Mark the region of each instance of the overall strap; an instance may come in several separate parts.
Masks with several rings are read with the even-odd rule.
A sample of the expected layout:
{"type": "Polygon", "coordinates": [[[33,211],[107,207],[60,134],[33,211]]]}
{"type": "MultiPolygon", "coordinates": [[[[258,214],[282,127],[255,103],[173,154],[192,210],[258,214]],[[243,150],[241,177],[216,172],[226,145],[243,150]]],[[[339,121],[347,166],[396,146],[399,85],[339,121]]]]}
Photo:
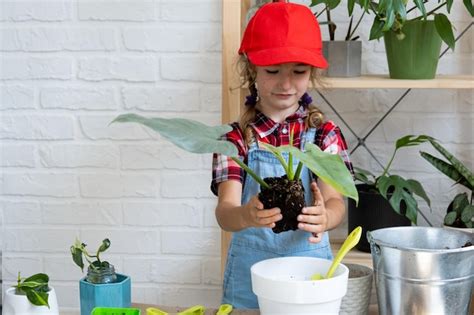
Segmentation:
{"type": "Polygon", "coordinates": [[[303,137],[301,140],[301,150],[304,150],[306,143],[314,143],[317,129],[313,127],[306,129],[306,132],[303,133],[303,137]]]}

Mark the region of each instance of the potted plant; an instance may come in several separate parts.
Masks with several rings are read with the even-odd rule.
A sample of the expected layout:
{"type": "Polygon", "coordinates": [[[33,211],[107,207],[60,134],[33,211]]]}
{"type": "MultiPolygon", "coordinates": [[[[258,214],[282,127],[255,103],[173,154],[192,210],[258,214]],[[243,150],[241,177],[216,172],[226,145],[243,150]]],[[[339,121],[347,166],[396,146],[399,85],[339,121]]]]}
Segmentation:
{"type": "Polygon", "coordinates": [[[335,9],[340,4],[341,0],[312,0],[309,7],[315,7],[319,5],[323,5],[322,11],[314,13],[317,19],[326,12],[326,21],[321,21],[320,25],[327,25],[330,41],[323,41],[323,52],[328,61],[329,65],[327,73],[328,77],[356,77],[361,75],[361,55],[362,47],[361,42],[355,34],[356,29],[358,28],[366,11],[363,11],[353,28],[353,13],[355,1],[348,1],[347,4],[348,15],[351,16],[347,32],[344,40],[336,40],[335,37],[337,26],[331,18],[331,10],[335,9]]]}
{"type": "Polygon", "coordinates": [[[36,274],[26,278],[22,278],[19,271],[18,276],[17,285],[7,289],[4,296],[2,314],[5,315],[42,314],[56,315],[59,314],[56,294],[54,289],[48,285],[49,279],[48,275],[41,273],[36,274]]]}
{"type": "MultiPolygon", "coordinates": [[[[451,23],[446,15],[438,11],[445,7],[450,14],[454,0],[437,1],[434,8],[428,11],[426,6],[436,1],[424,1],[416,0],[410,1],[406,0],[390,1],[384,0],[376,1],[357,1],[365,11],[374,13],[374,20],[371,28],[369,40],[384,38],[390,77],[396,79],[430,79],[435,78],[442,40],[454,51],[455,41],[451,23]],[[408,19],[408,13],[412,13],[414,17],[408,19]]],[[[474,16],[473,1],[465,0],[464,5],[470,16],[474,16]]]]}
{"type": "MultiPolygon", "coordinates": [[[[414,194],[424,199],[426,203],[430,206],[430,201],[422,186],[418,181],[411,179],[406,179],[398,175],[389,173],[390,167],[398,150],[404,147],[414,146],[424,142],[429,141],[431,137],[424,135],[416,136],[408,135],[398,139],[395,144],[395,149],[389,161],[379,176],[377,176],[366,170],[356,168],[355,176],[356,180],[362,183],[357,185],[360,198],[358,206],[349,199],[349,221],[348,230],[351,231],[357,226],[362,226],[364,236],[369,231],[392,226],[407,226],[413,224],[417,225],[417,214],[421,213],[418,208],[418,203],[414,196],[414,194]]],[[[370,246],[366,238],[362,237],[356,248],[362,251],[370,252],[370,246]]]]}
{"type": "Polygon", "coordinates": [[[197,153],[219,153],[229,156],[245,170],[260,186],[261,190],[259,197],[266,209],[277,207],[281,208],[283,219],[277,222],[273,229],[274,233],[297,229],[297,218],[305,204],[304,191],[303,186],[299,178],[303,164],[321,179],[343,195],[353,199],[357,202],[358,197],[354,182],[350,173],[339,155],[323,152],[315,145],[308,143],[304,152],[292,145],[293,132],[290,130],[290,145],[276,147],[263,143],[259,145],[270,151],[280,162],[286,174],[280,177],[260,178],[237,157],[238,153],[237,149],[232,143],[219,139],[233,128],[228,125],[215,126],[211,127],[193,120],[183,119],[148,118],[133,114],[124,114],[117,117],[113,122],[132,122],[144,125],[158,132],[165,138],[186,151],[197,153]],[[297,167],[292,165],[297,162],[297,167]]]}
{"type": "Polygon", "coordinates": [[[474,232],[474,207],[473,202],[474,180],[474,173],[435,140],[431,138],[430,143],[435,149],[446,158],[448,162],[445,161],[425,152],[420,152],[421,156],[436,168],[455,182],[455,183],[463,186],[470,191],[470,198],[467,192],[457,194],[447,208],[447,212],[444,218],[444,225],[448,227],[459,228],[465,231],[474,232]]]}
{"type": "Polygon", "coordinates": [[[116,273],[113,265],[106,261],[100,259],[100,253],[105,252],[110,246],[110,239],[103,240],[95,255],[91,255],[86,249],[86,244],[76,239],[75,243],[71,247],[70,249],[74,263],[80,267],[83,272],[84,266],[84,258],[89,264],[87,271],[87,276],[80,280],[80,303],[81,315],[89,315],[95,307],[131,307],[131,281],[129,276],[116,273]]]}

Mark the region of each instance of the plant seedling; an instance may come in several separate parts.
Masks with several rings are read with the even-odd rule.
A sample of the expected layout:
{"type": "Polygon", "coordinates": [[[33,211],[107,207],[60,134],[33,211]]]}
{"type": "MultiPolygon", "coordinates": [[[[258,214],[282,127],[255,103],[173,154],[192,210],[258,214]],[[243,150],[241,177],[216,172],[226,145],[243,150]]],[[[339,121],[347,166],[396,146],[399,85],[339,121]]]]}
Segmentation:
{"type": "Polygon", "coordinates": [[[21,278],[19,271],[18,274],[17,285],[13,286],[16,288],[16,294],[21,295],[25,295],[31,304],[38,306],[46,306],[50,308],[48,301],[49,296],[48,292],[50,290],[48,285],[49,279],[48,275],[43,273],[39,273],[27,278],[21,278]]]}
{"type": "Polygon", "coordinates": [[[83,256],[89,264],[89,268],[95,269],[108,268],[110,264],[106,261],[101,261],[99,256],[101,252],[105,252],[110,246],[110,240],[106,238],[102,242],[101,246],[98,249],[95,255],[89,254],[86,249],[86,244],[77,239],[70,249],[72,256],[73,260],[81,269],[83,272],[84,266],[83,256]],[[96,258],[93,262],[91,258],[96,258]]]}
{"type": "Polygon", "coordinates": [[[358,201],[358,196],[352,176],[339,155],[321,151],[316,145],[307,142],[304,152],[292,145],[292,134],[291,136],[290,145],[275,147],[269,144],[261,143],[261,146],[273,154],[282,165],[285,175],[279,178],[273,177],[262,179],[239,158],[237,148],[230,142],[222,140],[222,136],[233,129],[230,125],[224,125],[212,127],[193,120],[183,119],[148,118],[133,114],[125,114],[118,117],[111,122],[135,122],[146,126],[158,132],[165,138],[184,150],[195,153],[217,153],[229,156],[239,165],[260,185],[261,191],[259,197],[267,210],[276,206],[281,209],[283,217],[272,230],[276,233],[297,229],[297,222],[296,218],[304,206],[304,190],[300,180],[303,164],[323,181],[343,195],[358,201]],[[293,164],[293,159],[298,161],[295,171],[293,164]]]}

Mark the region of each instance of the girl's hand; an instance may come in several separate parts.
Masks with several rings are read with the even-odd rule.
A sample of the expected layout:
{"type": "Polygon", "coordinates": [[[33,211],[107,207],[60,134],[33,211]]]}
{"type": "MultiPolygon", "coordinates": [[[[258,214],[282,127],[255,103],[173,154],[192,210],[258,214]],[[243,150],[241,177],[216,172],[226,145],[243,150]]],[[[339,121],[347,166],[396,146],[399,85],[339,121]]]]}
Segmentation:
{"type": "Polygon", "coordinates": [[[281,211],[279,208],[265,209],[263,205],[259,199],[257,194],[250,199],[248,203],[243,206],[243,216],[247,226],[250,227],[264,227],[271,228],[275,227],[275,222],[276,222],[282,219],[281,211]]]}
{"type": "Polygon", "coordinates": [[[308,238],[311,243],[319,243],[322,239],[322,234],[327,230],[328,226],[328,215],[324,200],[320,190],[317,185],[316,182],[312,182],[310,187],[312,192],[313,198],[313,206],[303,208],[302,213],[296,218],[300,223],[298,224],[298,228],[305,231],[312,233],[312,237],[308,238]]]}

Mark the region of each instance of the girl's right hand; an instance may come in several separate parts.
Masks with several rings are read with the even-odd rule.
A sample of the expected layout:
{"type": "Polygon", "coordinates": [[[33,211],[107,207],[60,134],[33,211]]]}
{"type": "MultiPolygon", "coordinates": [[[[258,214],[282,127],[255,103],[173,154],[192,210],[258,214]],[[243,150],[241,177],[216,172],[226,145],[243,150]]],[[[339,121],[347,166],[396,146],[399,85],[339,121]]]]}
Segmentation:
{"type": "Polygon", "coordinates": [[[250,199],[248,203],[244,205],[243,209],[244,213],[243,214],[246,222],[249,227],[264,227],[271,228],[275,227],[275,222],[276,222],[282,219],[281,211],[279,208],[265,209],[263,205],[259,199],[257,194],[250,199]]]}

